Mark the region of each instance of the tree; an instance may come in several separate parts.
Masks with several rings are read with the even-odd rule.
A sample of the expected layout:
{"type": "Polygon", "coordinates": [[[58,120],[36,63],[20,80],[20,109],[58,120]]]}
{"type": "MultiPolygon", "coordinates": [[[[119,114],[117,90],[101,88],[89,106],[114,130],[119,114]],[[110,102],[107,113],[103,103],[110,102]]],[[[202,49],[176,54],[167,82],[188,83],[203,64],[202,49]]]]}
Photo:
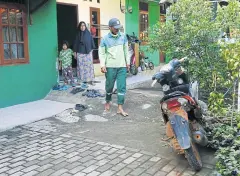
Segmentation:
{"type": "Polygon", "coordinates": [[[149,30],[149,51],[159,50],[165,53],[171,53],[176,57],[188,56],[189,60],[189,71],[190,79],[199,81],[200,89],[205,92],[211,116],[214,116],[214,124],[206,126],[207,131],[209,135],[210,144],[214,147],[218,149],[217,156],[217,169],[219,173],[225,176],[233,174],[237,175],[240,170],[239,142],[240,116],[236,111],[235,101],[236,83],[239,79],[240,69],[240,3],[236,0],[230,0],[228,6],[221,7],[219,6],[214,10],[212,2],[208,0],[181,0],[171,6],[167,15],[169,20],[165,23],[159,23],[149,30]],[[222,132],[226,132],[226,137],[230,134],[226,129],[233,131],[231,139],[221,138],[222,132]],[[226,42],[225,33],[230,30],[231,42],[226,42]],[[235,155],[239,159],[233,160],[235,155]]]}

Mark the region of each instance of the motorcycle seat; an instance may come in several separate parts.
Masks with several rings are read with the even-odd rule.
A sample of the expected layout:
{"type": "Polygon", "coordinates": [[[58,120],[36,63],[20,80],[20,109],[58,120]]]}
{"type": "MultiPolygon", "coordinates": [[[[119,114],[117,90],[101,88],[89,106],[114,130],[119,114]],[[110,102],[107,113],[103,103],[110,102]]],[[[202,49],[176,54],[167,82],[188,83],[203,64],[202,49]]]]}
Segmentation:
{"type": "Polygon", "coordinates": [[[188,95],[186,93],[179,91],[175,91],[175,92],[165,95],[160,101],[160,103],[162,103],[167,100],[175,97],[178,97],[188,95]]]}

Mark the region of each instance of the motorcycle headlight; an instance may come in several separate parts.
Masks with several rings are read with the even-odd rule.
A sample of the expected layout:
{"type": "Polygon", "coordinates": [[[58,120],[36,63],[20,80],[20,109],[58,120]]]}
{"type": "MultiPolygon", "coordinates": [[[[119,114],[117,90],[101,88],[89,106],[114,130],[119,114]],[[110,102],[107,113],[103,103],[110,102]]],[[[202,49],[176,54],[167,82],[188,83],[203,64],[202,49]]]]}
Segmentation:
{"type": "Polygon", "coordinates": [[[183,84],[183,79],[180,78],[177,80],[178,84],[183,84]]]}
{"type": "Polygon", "coordinates": [[[162,86],[164,92],[169,90],[170,89],[169,85],[166,85],[166,84],[162,86]]]}
{"type": "Polygon", "coordinates": [[[181,105],[186,105],[188,102],[188,100],[184,98],[179,98],[178,101],[181,105]]]}

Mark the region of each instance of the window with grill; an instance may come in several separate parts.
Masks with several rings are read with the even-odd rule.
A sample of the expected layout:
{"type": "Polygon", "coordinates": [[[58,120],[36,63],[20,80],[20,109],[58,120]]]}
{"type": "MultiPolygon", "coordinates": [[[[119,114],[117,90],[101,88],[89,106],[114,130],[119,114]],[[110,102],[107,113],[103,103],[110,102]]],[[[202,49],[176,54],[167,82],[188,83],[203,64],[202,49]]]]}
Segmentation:
{"type": "Polygon", "coordinates": [[[139,15],[139,26],[140,24],[139,29],[140,29],[139,32],[139,36],[140,40],[144,41],[142,42],[146,41],[146,39],[148,36],[149,21],[148,8],[148,4],[146,3],[140,2],[139,5],[140,14],[139,15]]]}
{"type": "Polygon", "coordinates": [[[11,4],[7,3],[5,4],[0,4],[0,34],[1,32],[0,39],[0,65],[19,64],[24,63],[29,63],[28,50],[27,26],[26,14],[26,11],[24,5],[18,4],[11,4]]]}

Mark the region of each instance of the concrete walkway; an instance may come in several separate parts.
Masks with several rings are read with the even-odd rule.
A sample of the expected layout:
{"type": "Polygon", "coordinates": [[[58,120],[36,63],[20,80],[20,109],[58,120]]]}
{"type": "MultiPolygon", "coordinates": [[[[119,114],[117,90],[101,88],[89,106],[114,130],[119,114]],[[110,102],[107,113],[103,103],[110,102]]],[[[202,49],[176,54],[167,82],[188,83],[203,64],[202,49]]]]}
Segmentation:
{"type": "Polygon", "coordinates": [[[46,118],[50,117],[61,112],[65,109],[66,109],[74,107],[74,104],[57,102],[55,101],[44,100],[41,100],[28,103],[13,106],[5,108],[0,109],[0,131],[3,131],[17,126],[22,125],[29,123],[46,118]]]}
{"type": "MultiPolygon", "coordinates": [[[[146,81],[151,80],[154,73],[161,68],[162,65],[158,66],[160,67],[157,67],[153,70],[146,70],[142,72],[142,71],[140,72],[136,75],[134,75],[128,74],[127,81],[127,87],[128,89],[132,89],[139,85],[140,84],[145,82],[146,81]]],[[[100,82],[101,83],[96,83],[96,85],[91,87],[90,88],[102,90],[105,90],[105,76],[98,76],[100,77],[96,77],[95,80],[100,82]]]]}
{"type": "MultiPolygon", "coordinates": [[[[17,105],[5,108],[0,109],[0,131],[3,131],[21,125],[27,124],[32,122],[50,117],[63,111],[66,109],[74,107],[75,104],[68,103],[60,100],[65,97],[63,96],[62,98],[60,94],[58,94],[54,98],[55,102],[50,100],[54,100],[48,96],[47,96],[45,100],[41,100],[33,102],[17,105]]],[[[147,70],[138,74],[138,75],[134,76],[132,75],[127,77],[127,84],[128,88],[132,88],[148,80],[150,80],[155,71],[156,70],[160,68],[158,67],[154,70],[147,70]]],[[[94,86],[89,88],[104,90],[105,88],[105,77],[103,76],[99,76],[101,77],[96,77],[96,81],[98,81],[101,83],[98,83],[94,86]]],[[[72,99],[76,98],[79,99],[79,103],[83,101],[85,101],[83,97],[78,97],[74,95],[72,99]]],[[[62,91],[63,94],[68,92],[66,91],[62,91]]]]}

